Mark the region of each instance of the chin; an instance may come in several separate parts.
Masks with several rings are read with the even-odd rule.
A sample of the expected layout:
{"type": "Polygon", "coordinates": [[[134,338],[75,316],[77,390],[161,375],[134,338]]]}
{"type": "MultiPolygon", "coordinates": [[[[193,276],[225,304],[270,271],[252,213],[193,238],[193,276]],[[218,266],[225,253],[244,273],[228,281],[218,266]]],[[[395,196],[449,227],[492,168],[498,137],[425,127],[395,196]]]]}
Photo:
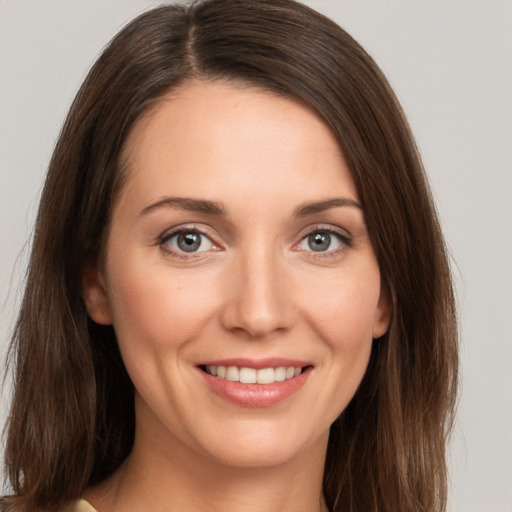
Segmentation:
{"type": "Polygon", "coordinates": [[[230,447],[228,450],[224,449],[222,453],[212,453],[216,460],[224,465],[239,468],[267,468],[283,466],[299,457],[302,451],[297,449],[285,449],[273,443],[265,447],[257,446],[242,446],[230,447]]]}
{"type": "Polygon", "coordinates": [[[325,453],[329,434],[329,430],[316,435],[297,429],[276,428],[272,425],[259,425],[242,425],[235,429],[224,429],[225,435],[219,438],[204,440],[201,451],[216,461],[228,466],[246,468],[278,467],[307,456],[314,447],[316,454],[320,444],[322,453],[325,453]]]}

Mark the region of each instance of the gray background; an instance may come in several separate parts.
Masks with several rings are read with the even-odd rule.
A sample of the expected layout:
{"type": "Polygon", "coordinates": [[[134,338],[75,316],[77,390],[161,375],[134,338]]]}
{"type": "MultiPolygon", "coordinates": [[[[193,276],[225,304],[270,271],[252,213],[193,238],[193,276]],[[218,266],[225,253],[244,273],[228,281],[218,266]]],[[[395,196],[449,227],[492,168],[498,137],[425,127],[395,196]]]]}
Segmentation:
{"type": "MultiPolygon", "coordinates": [[[[461,329],[462,383],[456,431],[451,444],[450,512],[512,512],[512,199],[512,64],[512,1],[503,0],[309,0],[309,4],[336,20],[367,48],[387,74],[406,110],[432,183],[452,257],[460,311],[461,329]]],[[[43,177],[58,131],[73,97],[98,52],[128,19],[158,2],[139,0],[0,0],[0,306],[0,357],[7,343],[8,330],[12,326],[33,220],[43,177]]],[[[0,419],[3,423],[9,387],[0,406],[0,419]]]]}

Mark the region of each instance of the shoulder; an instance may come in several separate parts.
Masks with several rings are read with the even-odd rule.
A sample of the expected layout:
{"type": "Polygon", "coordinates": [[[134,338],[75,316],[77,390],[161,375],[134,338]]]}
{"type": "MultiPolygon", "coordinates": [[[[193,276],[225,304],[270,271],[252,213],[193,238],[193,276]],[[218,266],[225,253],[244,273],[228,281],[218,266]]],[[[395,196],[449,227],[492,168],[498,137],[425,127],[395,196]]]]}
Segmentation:
{"type": "Polygon", "coordinates": [[[72,505],[68,512],[98,512],[86,501],[81,499],[72,504],[72,505]]]}

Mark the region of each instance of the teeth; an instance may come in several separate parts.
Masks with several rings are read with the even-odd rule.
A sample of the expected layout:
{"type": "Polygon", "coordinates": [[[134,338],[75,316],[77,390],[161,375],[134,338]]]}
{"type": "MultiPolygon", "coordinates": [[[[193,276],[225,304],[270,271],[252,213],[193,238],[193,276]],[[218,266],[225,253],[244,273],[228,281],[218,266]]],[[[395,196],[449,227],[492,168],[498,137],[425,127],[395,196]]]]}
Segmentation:
{"type": "Polygon", "coordinates": [[[270,384],[275,382],[274,375],[274,369],[272,368],[268,368],[264,369],[261,369],[257,371],[257,383],[262,384],[270,384]]]}
{"type": "Polygon", "coordinates": [[[240,368],[239,373],[239,381],[242,383],[256,383],[257,381],[257,370],[251,368],[247,368],[243,367],[245,368],[240,368]]]}
{"type": "Polygon", "coordinates": [[[206,372],[211,375],[231,381],[250,384],[254,383],[263,384],[271,384],[275,382],[279,382],[296,377],[302,373],[302,367],[288,367],[266,368],[257,370],[253,368],[230,366],[230,367],[209,365],[206,368],[206,372]]]}
{"type": "Polygon", "coordinates": [[[284,381],[286,378],[286,368],[282,367],[280,367],[275,369],[275,373],[274,377],[275,381],[279,381],[277,382],[284,381]]]}
{"type": "Polygon", "coordinates": [[[226,371],[226,380],[233,381],[239,381],[239,369],[235,366],[229,366],[226,371]]]}

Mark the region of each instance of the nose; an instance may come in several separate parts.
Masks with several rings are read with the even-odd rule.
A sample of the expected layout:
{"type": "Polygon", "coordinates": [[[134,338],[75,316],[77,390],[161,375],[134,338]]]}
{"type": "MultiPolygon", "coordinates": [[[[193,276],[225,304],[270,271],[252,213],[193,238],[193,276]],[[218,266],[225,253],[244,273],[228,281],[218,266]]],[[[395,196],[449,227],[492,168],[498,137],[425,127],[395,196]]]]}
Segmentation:
{"type": "Polygon", "coordinates": [[[252,251],[251,254],[241,255],[233,264],[229,272],[227,286],[228,290],[222,313],[222,321],[224,328],[234,332],[243,333],[252,338],[263,338],[273,333],[288,330],[294,322],[295,310],[293,302],[292,286],[285,267],[279,257],[271,251],[252,251]]]}

